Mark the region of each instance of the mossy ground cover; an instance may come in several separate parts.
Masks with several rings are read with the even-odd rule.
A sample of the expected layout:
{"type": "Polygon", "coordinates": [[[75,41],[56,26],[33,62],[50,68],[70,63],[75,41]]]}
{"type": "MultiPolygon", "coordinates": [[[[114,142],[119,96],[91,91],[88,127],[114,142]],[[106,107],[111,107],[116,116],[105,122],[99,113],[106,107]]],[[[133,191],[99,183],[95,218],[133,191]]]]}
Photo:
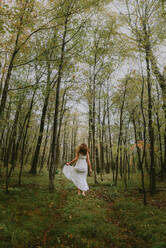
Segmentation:
{"type": "Polygon", "coordinates": [[[133,178],[129,185],[129,191],[124,191],[122,183],[119,182],[119,187],[114,187],[111,183],[111,176],[108,175],[104,177],[104,181],[95,186],[93,183],[93,178],[88,178],[90,189],[86,197],[76,195],[76,189],[72,183],[67,180],[61,175],[56,175],[55,182],[56,189],[54,193],[49,193],[48,188],[48,177],[47,173],[42,175],[32,176],[25,172],[22,187],[18,187],[16,183],[16,176],[12,178],[9,194],[5,194],[3,188],[0,189],[0,248],[58,248],[62,247],[67,248],[141,248],[166,248],[166,192],[161,192],[152,197],[148,194],[148,205],[145,207],[142,202],[142,195],[138,192],[137,187],[139,184],[137,177],[133,178]]]}

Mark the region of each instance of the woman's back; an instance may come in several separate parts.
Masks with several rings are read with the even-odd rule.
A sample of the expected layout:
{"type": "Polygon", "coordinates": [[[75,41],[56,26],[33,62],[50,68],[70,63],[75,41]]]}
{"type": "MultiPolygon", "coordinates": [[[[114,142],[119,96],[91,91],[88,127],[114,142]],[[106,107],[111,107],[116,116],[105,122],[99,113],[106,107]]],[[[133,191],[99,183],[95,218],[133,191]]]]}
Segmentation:
{"type": "Polygon", "coordinates": [[[78,158],[81,159],[86,159],[87,157],[88,156],[81,153],[80,152],[78,158]]]}

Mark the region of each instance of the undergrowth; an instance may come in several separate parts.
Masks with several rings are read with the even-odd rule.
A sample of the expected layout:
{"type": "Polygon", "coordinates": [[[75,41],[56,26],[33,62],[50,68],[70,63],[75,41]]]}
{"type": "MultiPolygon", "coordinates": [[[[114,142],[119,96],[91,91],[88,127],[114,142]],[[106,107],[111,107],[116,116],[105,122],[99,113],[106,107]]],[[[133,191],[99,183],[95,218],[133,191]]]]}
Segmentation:
{"type": "Polygon", "coordinates": [[[9,194],[5,194],[3,186],[0,190],[0,248],[58,248],[62,247],[67,248],[141,248],[166,248],[166,193],[160,192],[152,197],[148,194],[148,205],[144,207],[142,197],[137,189],[139,184],[139,177],[134,177],[128,186],[128,190],[124,191],[123,184],[119,182],[118,187],[112,186],[110,174],[104,177],[104,181],[94,186],[93,178],[88,178],[90,189],[86,197],[81,196],[77,196],[75,186],[61,175],[56,175],[55,184],[56,189],[54,193],[49,193],[48,188],[48,176],[46,172],[42,175],[32,176],[25,171],[23,179],[23,185],[18,188],[16,174],[14,175],[10,184],[9,194]]]}

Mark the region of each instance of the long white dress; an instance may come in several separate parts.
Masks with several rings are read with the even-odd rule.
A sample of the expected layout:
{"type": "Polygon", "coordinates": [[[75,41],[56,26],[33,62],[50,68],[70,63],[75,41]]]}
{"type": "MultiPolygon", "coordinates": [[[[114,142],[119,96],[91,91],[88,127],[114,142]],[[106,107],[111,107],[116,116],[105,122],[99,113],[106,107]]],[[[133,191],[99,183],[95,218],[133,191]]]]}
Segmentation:
{"type": "Polygon", "coordinates": [[[88,156],[79,154],[79,157],[75,166],[74,167],[69,165],[64,165],[62,172],[63,172],[66,177],[67,178],[73,182],[77,188],[83,191],[85,191],[89,190],[89,188],[87,182],[87,178],[88,168],[86,160],[87,157],[88,156]],[[79,170],[80,168],[83,169],[83,172],[80,172],[79,170]]]}

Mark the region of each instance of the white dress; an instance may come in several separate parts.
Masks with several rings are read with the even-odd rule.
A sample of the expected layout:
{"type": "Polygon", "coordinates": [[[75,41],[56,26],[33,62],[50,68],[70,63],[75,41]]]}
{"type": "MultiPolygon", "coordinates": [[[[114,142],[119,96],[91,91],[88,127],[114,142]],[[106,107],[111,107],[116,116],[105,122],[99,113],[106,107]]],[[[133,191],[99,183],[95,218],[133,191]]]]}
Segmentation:
{"type": "Polygon", "coordinates": [[[88,156],[79,154],[79,157],[75,166],[75,167],[68,165],[64,165],[62,172],[63,172],[66,177],[67,178],[73,182],[77,188],[83,191],[87,191],[89,188],[87,182],[87,176],[88,168],[86,160],[87,157],[88,156]]]}

